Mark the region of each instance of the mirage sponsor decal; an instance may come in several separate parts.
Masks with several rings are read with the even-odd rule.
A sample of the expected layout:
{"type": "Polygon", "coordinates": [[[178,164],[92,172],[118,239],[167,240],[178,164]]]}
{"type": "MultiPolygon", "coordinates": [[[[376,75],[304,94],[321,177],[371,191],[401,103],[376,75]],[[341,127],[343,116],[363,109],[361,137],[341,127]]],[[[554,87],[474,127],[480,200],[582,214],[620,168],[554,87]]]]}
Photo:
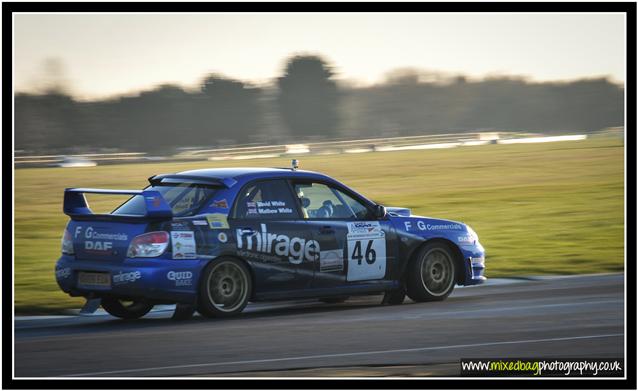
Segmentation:
{"type": "Polygon", "coordinates": [[[117,274],[113,274],[112,278],[113,284],[117,285],[135,282],[141,278],[141,271],[121,272],[121,271],[117,274]]]}
{"type": "Polygon", "coordinates": [[[193,273],[189,271],[169,271],[166,276],[168,280],[175,282],[175,286],[191,286],[193,281],[193,273]]]}
{"type": "MultiPolygon", "coordinates": [[[[416,223],[416,228],[421,231],[426,231],[449,230],[463,230],[463,226],[459,224],[454,223],[450,224],[430,224],[425,222],[419,219],[416,223]]],[[[414,229],[412,221],[405,221],[404,224],[406,231],[410,231],[414,229]]]]}
{"type": "Polygon", "coordinates": [[[290,263],[295,264],[301,264],[305,258],[308,261],[315,261],[319,258],[320,248],[319,243],[314,240],[308,240],[298,237],[290,237],[287,235],[268,232],[267,224],[260,224],[261,231],[248,234],[244,234],[242,229],[237,229],[236,232],[238,250],[243,250],[252,251],[265,254],[273,254],[282,257],[287,257],[290,263]]]}

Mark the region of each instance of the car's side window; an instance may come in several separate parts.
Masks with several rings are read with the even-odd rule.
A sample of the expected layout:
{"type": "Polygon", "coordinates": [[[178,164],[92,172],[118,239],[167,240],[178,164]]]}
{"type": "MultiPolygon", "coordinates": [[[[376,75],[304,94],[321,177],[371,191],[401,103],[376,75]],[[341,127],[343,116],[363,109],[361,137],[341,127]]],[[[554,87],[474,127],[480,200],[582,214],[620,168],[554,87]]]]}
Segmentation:
{"type": "Polygon", "coordinates": [[[243,219],[291,219],[300,218],[295,201],[291,193],[287,183],[283,180],[266,180],[253,183],[245,187],[238,196],[233,215],[233,217],[243,219]]]}
{"type": "MultiPolygon", "coordinates": [[[[153,190],[158,191],[171,207],[175,216],[187,216],[192,215],[204,205],[207,200],[218,191],[218,188],[189,183],[165,183],[146,187],[145,190],[153,190]]],[[[118,214],[145,215],[146,208],[143,196],[137,194],[115,209],[112,213],[118,214]]]]}
{"type": "Polygon", "coordinates": [[[370,212],[363,204],[351,197],[346,194],[336,190],[341,196],[344,201],[350,208],[358,219],[367,219],[371,218],[370,212]]]}
{"type": "Polygon", "coordinates": [[[296,183],[294,187],[296,194],[300,201],[304,218],[313,219],[342,219],[365,218],[368,213],[367,208],[357,201],[338,190],[325,184],[313,182],[314,183],[296,183]]]}
{"type": "Polygon", "coordinates": [[[168,191],[176,194],[167,197],[175,197],[176,201],[172,206],[173,211],[175,215],[180,215],[185,212],[192,209],[198,205],[200,205],[204,202],[207,195],[203,188],[199,187],[194,187],[190,190],[186,190],[183,188],[177,187],[168,191]]]}

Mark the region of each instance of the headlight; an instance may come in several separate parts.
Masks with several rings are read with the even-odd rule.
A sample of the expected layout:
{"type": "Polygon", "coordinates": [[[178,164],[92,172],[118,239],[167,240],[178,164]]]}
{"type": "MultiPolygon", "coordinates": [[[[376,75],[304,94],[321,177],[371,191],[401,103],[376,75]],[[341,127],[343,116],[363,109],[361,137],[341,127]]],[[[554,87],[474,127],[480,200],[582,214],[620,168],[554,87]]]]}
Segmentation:
{"type": "Polygon", "coordinates": [[[468,233],[473,236],[474,240],[477,241],[479,240],[477,233],[468,225],[467,228],[468,233]]]}
{"type": "Polygon", "coordinates": [[[463,244],[475,244],[479,241],[478,236],[474,230],[468,225],[466,225],[467,230],[467,234],[458,236],[458,241],[463,244]]]}

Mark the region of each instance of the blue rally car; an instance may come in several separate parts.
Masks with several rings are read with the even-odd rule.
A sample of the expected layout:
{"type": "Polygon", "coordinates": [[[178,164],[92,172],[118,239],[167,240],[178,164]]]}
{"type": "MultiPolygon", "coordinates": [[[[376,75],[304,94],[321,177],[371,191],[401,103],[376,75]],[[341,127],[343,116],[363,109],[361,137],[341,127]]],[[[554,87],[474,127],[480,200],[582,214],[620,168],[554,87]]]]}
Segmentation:
{"type": "Polygon", "coordinates": [[[346,300],[349,296],[384,293],[383,304],[401,304],[406,295],[416,302],[444,300],[456,285],[474,285],[484,281],[484,251],[475,232],[464,223],[411,215],[409,209],[383,206],[373,202],[334,179],[320,173],[298,170],[294,161],[293,168],[236,168],[196,170],[153,176],[144,190],[112,190],[77,188],[65,189],[64,212],[71,218],[63,234],[61,255],[54,270],[58,284],[68,294],[87,298],[86,311],[94,311],[100,304],[108,313],[121,318],[137,318],[145,315],[157,304],[177,304],[174,318],[187,318],[196,310],[206,317],[223,317],[240,313],[248,302],[313,298],[332,303],[346,300]],[[131,195],[129,199],[109,214],[93,214],[86,201],[84,193],[131,195]]]}

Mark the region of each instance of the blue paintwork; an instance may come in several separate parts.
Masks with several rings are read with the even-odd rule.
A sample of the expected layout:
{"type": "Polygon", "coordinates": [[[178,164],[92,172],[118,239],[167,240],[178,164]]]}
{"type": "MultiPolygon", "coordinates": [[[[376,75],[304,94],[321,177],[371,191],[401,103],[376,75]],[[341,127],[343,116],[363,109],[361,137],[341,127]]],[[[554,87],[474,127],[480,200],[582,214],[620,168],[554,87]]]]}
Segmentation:
{"type": "Polygon", "coordinates": [[[482,283],[486,279],[483,275],[485,267],[484,262],[472,263],[469,259],[484,259],[485,251],[478,239],[470,241],[464,241],[469,234],[467,225],[460,222],[412,215],[408,217],[404,216],[394,216],[390,218],[394,226],[408,244],[406,246],[404,252],[409,258],[422,242],[435,239],[443,239],[453,244],[461,253],[464,260],[464,265],[465,279],[462,285],[474,285],[482,283]]]}
{"type": "Polygon", "coordinates": [[[56,268],[57,281],[62,290],[74,296],[86,296],[92,293],[97,294],[108,292],[109,294],[132,297],[148,297],[169,303],[194,303],[196,292],[196,285],[192,284],[188,286],[176,286],[175,282],[166,278],[170,272],[187,272],[192,273],[191,278],[193,282],[198,281],[201,271],[208,261],[198,259],[194,260],[150,259],[139,258],[135,259],[126,258],[117,262],[97,261],[83,261],[64,254],[58,261],[56,268]],[[113,276],[123,273],[131,273],[140,272],[139,278],[132,282],[113,283],[111,288],[89,287],[82,287],[77,284],[77,271],[109,272],[113,276]],[[70,272],[60,272],[70,268],[70,272]]]}
{"type": "Polygon", "coordinates": [[[196,303],[199,279],[205,266],[219,256],[232,256],[244,259],[248,265],[253,279],[253,301],[373,293],[396,289],[410,258],[427,240],[444,240],[459,251],[463,259],[463,272],[456,283],[463,285],[474,285],[484,281],[484,249],[464,223],[412,215],[407,208],[388,208],[388,214],[378,222],[385,233],[387,259],[385,278],[362,281],[346,281],[345,273],[330,273],[321,271],[316,260],[301,259],[299,263],[284,261],[267,262],[253,258],[245,258],[238,251],[238,231],[248,228],[264,235],[271,233],[283,234],[292,238],[297,236],[307,244],[313,238],[324,244],[318,233],[328,223],[335,236],[347,234],[347,222],[330,220],[254,220],[250,221],[229,219],[229,227],[213,229],[207,225],[206,215],[219,213],[228,215],[238,194],[246,184],[255,180],[270,179],[306,179],[330,184],[356,197],[372,210],[376,204],[338,181],[323,174],[310,171],[266,168],[230,168],[195,170],[151,177],[149,181],[180,177],[201,183],[220,185],[217,193],[193,216],[182,218],[172,217],[172,211],[158,191],[144,190],[66,189],[63,211],[71,217],[66,229],[74,240],[75,255],[62,255],[56,263],[56,278],[62,290],[74,296],[91,296],[111,295],[121,297],[142,297],[165,303],[196,303]],[[128,258],[126,254],[129,243],[135,236],[152,231],[181,231],[194,231],[197,248],[197,259],[173,259],[170,245],[165,253],[156,258],[128,258]],[[148,212],[143,216],[135,216],[127,219],[110,215],[92,215],[82,193],[144,195],[148,212]],[[112,283],[108,288],[79,286],[77,276],[78,271],[110,272],[112,283]],[[108,251],[97,251],[86,248],[96,246],[96,242],[109,242],[108,251]],[[227,240],[221,241],[220,234],[226,235],[227,240]]]}

